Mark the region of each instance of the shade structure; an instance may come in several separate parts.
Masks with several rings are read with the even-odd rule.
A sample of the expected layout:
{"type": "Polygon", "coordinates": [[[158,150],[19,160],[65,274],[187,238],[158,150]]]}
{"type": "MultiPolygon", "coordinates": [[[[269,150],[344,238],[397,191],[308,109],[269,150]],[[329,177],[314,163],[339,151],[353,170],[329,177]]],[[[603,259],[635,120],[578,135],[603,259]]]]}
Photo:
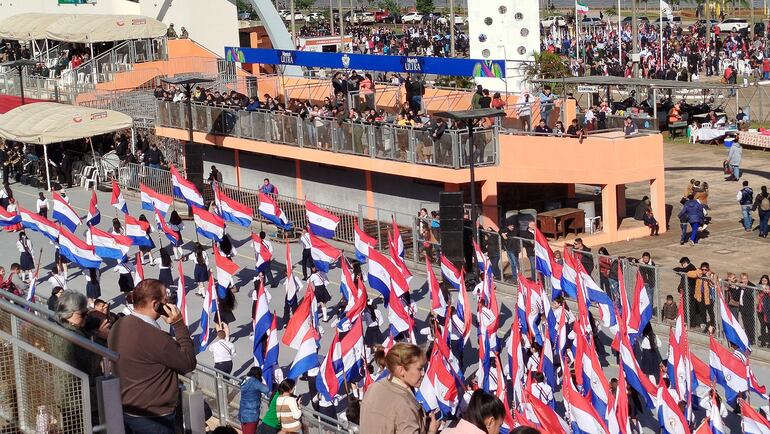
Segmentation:
{"type": "Polygon", "coordinates": [[[167,26],[161,22],[150,17],[137,15],[68,15],[51,24],[47,29],[46,39],[78,43],[90,43],[154,38],[165,36],[167,31],[167,26]]]}
{"type": "Polygon", "coordinates": [[[9,111],[0,117],[0,137],[11,140],[25,143],[42,144],[47,144],[79,139],[93,136],[131,127],[133,122],[130,116],[116,111],[90,108],[50,102],[40,102],[21,106],[9,111]]]}
{"type": "Polygon", "coordinates": [[[88,43],[155,38],[165,36],[167,31],[167,26],[158,20],[146,16],[136,15],[67,14],[26,13],[13,16],[0,20],[0,39],[23,40],[48,39],[67,42],[82,43],[88,43]]]}
{"type": "Polygon", "coordinates": [[[45,39],[47,30],[50,25],[67,15],[65,14],[26,13],[16,15],[0,20],[0,39],[19,40],[26,41],[30,40],[45,39]]]}

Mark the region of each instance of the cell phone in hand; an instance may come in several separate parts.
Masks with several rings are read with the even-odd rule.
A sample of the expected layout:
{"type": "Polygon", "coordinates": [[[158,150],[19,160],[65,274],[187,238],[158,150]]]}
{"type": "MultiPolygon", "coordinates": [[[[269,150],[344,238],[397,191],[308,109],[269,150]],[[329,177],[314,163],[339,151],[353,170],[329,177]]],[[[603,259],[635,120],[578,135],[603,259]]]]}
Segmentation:
{"type": "Polygon", "coordinates": [[[162,316],[168,316],[167,313],[164,308],[165,304],[163,303],[159,303],[155,308],[156,313],[157,313],[162,316]]]}

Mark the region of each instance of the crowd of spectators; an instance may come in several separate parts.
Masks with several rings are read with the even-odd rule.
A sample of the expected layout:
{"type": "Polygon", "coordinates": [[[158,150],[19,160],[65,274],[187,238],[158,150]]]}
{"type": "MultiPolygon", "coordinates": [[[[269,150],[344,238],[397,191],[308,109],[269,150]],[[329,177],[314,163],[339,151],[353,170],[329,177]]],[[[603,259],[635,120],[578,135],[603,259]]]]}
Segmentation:
{"type": "MultiPolygon", "coordinates": [[[[662,32],[659,25],[641,20],[638,27],[639,37],[640,63],[639,69],[642,77],[686,81],[697,81],[705,77],[718,76],[725,83],[735,83],[739,78],[770,79],[770,45],[764,32],[757,32],[752,38],[747,31],[721,32],[718,26],[712,26],[711,38],[707,40],[705,20],[688,25],[683,25],[677,22],[663,24],[662,32]],[[661,40],[663,49],[661,54],[661,40]]],[[[617,22],[606,22],[589,30],[578,40],[574,34],[574,26],[559,27],[555,25],[541,29],[541,50],[570,56],[570,68],[573,75],[608,75],[630,77],[633,71],[630,56],[632,45],[632,34],[631,23],[624,21],[619,39],[617,22]]]]}
{"type": "MultiPolygon", "coordinates": [[[[433,18],[419,24],[404,24],[399,27],[380,25],[354,25],[345,27],[345,33],[351,35],[353,52],[365,54],[374,54],[424,56],[449,57],[451,53],[451,47],[450,30],[447,22],[433,18]]],[[[331,29],[328,23],[323,20],[302,25],[298,30],[299,37],[322,37],[331,35],[331,29]]],[[[455,30],[455,55],[459,57],[468,57],[470,48],[468,34],[457,24],[455,30]]]]}

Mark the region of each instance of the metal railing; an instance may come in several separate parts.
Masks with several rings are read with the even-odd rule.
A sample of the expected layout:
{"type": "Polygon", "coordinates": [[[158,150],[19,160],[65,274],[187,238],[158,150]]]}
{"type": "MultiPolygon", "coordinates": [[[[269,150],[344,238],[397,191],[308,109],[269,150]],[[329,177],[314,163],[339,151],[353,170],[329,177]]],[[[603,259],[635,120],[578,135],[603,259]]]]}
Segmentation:
{"type": "MultiPolygon", "coordinates": [[[[195,371],[187,376],[180,376],[180,380],[193,392],[200,391],[203,395],[206,402],[221,425],[228,425],[236,427],[241,427],[238,417],[241,389],[239,379],[223,372],[199,363],[195,371]]],[[[347,434],[354,425],[337,419],[332,419],[305,406],[300,406],[302,413],[302,422],[306,429],[305,433],[310,434],[347,434]]],[[[271,396],[262,395],[262,400],[260,420],[268,409],[271,396]]]]}
{"type": "Polygon", "coordinates": [[[112,81],[115,74],[132,70],[135,63],[163,60],[167,60],[167,42],[166,37],[153,39],[131,40],[125,41],[74,69],[62,72],[61,80],[65,83],[81,83],[85,82],[98,83],[103,83],[112,81]]]}
{"type": "MultiPolygon", "coordinates": [[[[295,114],[264,111],[248,111],[194,104],[192,108],[192,128],[196,131],[301,147],[425,165],[452,168],[466,167],[470,162],[469,158],[467,130],[446,130],[439,139],[434,140],[426,129],[415,128],[386,123],[373,123],[341,121],[335,119],[317,118],[308,121],[295,114]]],[[[474,134],[477,165],[496,165],[498,158],[498,133],[496,127],[478,129],[474,134]]],[[[183,129],[188,129],[185,104],[175,103],[168,101],[158,101],[158,118],[155,125],[183,129]]]]}
{"type": "Polygon", "coordinates": [[[113,362],[117,361],[118,354],[54,323],[51,311],[3,291],[0,295],[0,390],[0,416],[5,430],[10,429],[20,432],[60,432],[64,433],[123,432],[122,408],[118,379],[111,376],[113,362]]]}

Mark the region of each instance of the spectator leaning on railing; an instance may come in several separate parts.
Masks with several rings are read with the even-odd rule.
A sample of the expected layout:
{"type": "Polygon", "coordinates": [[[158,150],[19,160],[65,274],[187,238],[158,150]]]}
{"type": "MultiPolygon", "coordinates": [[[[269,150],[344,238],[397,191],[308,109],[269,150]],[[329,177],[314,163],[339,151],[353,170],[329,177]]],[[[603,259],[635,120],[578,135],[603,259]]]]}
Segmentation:
{"type": "Polygon", "coordinates": [[[145,279],[137,285],[133,292],[134,312],[130,315],[122,318],[113,325],[108,338],[108,347],[121,355],[116,364],[116,373],[120,378],[124,420],[128,432],[170,434],[175,434],[175,414],[179,393],[178,375],[193,371],[196,366],[196,354],[188,328],[184,323],[179,309],[175,305],[166,303],[166,288],[159,280],[145,279]],[[164,332],[156,322],[161,316],[172,327],[175,338],[164,332]]]}

